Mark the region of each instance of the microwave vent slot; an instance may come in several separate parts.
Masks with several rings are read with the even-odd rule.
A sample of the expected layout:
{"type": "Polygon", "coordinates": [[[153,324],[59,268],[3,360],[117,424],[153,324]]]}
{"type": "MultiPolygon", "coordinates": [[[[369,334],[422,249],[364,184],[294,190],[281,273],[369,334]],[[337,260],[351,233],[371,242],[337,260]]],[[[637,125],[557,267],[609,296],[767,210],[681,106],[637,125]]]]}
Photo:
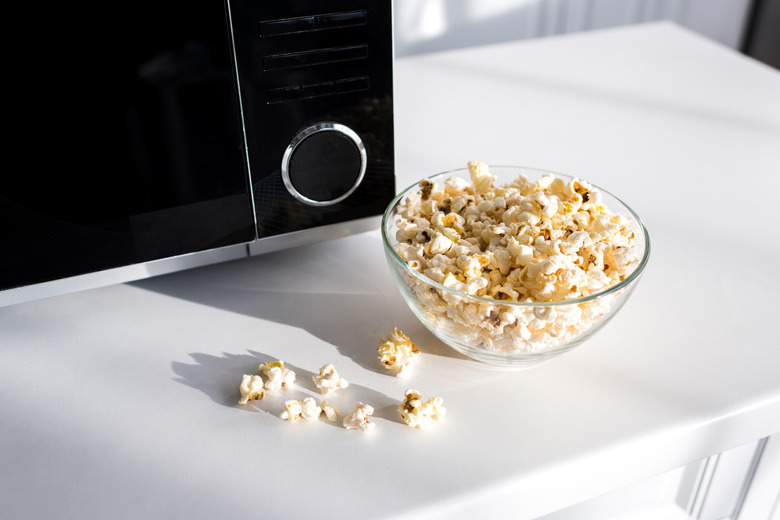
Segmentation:
{"type": "Polygon", "coordinates": [[[365,44],[353,45],[311,50],[306,51],[280,54],[276,54],[265,56],[263,60],[263,66],[266,71],[291,68],[304,67],[355,60],[364,59],[368,57],[368,46],[365,44]]]}
{"type": "Polygon", "coordinates": [[[312,98],[363,91],[370,89],[370,83],[369,78],[365,76],[334,80],[336,81],[327,81],[269,89],[266,93],[266,102],[270,104],[312,98]]]}
{"type": "Polygon", "coordinates": [[[259,23],[258,30],[260,37],[269,37],[306,32],[344,28],[365,25],[367,22],[367,12],[364,10],[347,12],[326,14],[262,21],[259,23]]]}
{"type": "Polygon", "coordinates": [[[310,99],[369,90],[371,85],[367,72],[370,51],[365,32],[368,24],[368,12],[364,10],[349,11],[264,20],[257,22],[259,41],[263,50],[256,65],[268,79],[265,91],[265,103],[272,104],[310,99]],[[310,33],[321,32],[317,37],[310,33]]]}

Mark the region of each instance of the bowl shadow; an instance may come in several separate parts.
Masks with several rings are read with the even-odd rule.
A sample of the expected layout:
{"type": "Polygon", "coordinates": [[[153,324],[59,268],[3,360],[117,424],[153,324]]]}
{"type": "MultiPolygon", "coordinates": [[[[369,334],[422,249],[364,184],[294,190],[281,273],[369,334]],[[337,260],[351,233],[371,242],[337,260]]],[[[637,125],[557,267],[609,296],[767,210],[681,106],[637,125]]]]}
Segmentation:
{"type": "MultiPolygon", "coordinates": [[[[356,261],[348,248],[339,247],[338,241],[308,245],[292,249],[133,282],[129,285],[169,296],[301,329],[334,346],[339,352],[364,368],[379,373],[388,374],[377,362],[376,349],[379,339],[389,334],[395,326],[406,332],[425,354],[467,359],[441,342],[420,323],[403,300],[388,269],[379,243],[364,235],[349,238],[357,248],[355,255],[363,255],[358,264],[366,268],[352,269],[342,267],[356,261]]],[[[238,366],[249,362],[251,356],[233,356],[225,354],[217,363],[238,366]]],[[[208,354],[191,354],[199,365],[213,363],[208,354]]],[[[181,371],[191,370],[179,365],[181,371]]]]}

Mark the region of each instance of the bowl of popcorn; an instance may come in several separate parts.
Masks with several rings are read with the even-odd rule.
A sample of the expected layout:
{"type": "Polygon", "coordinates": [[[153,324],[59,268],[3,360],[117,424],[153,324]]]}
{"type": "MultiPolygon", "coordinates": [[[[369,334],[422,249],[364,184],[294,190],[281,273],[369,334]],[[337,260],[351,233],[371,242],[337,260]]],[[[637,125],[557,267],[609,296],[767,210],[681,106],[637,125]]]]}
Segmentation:
{"type": "Polygon", "coordinates": [[[575,348],[600,330],[616,315],[636,286],[647,263],[650,250],[649,236],[637,214],[616,197],[581,179],[539,169],[511,166],[490,166],[474,160],[465,168],[434,175],[410,186],[394,198],[383,215],[381,230],[387,261],[403,297],[415,315],[438,339],[466,356],[498,367],[529,368],[575,348]]]}

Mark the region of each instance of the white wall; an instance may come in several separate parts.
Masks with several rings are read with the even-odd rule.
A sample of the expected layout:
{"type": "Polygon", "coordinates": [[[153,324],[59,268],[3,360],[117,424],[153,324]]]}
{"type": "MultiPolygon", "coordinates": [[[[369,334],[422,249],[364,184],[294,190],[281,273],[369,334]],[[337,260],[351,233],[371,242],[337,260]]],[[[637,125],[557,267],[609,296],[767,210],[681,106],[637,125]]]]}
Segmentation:
{"type": "Polygon", "coordinates": [[[739,48],[750,5],[750,0],[395,0],[395,44],[397,57],[435,51],[521,39],[534,38],[660,20],[672,20],[733,48],[739,48]]]}

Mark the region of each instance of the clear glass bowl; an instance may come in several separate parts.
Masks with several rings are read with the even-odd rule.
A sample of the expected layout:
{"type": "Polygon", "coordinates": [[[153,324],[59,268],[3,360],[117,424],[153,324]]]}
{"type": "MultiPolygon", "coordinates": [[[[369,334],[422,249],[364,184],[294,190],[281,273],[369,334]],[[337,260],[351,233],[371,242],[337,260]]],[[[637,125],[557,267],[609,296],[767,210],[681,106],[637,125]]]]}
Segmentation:
{"type": "MultiPolygon", "coordinates": [[[[638,259],[634,270],[622,280],[606,289],[580,298],[546,302],[507,301],[472,295],[438,283],[410,267],[396,252],[398,208],[410,193],[420,189],[418,182],[399,193],[388,206],[383,216],[381,230],[386,258],[394,278],[407,304],[420,321],[439,339],[457,351],[473,359],[499,367],[519,369],[532,367],[573,349],[601,330],[616,314],[625,303],[635,288],[648,261],[650,250],[649,236],[639,217],[626,205],[617,198],[599,187],[592,186],[600,191],[602,204],[610,211],[630,219],[634,238],[635,255],[638,259]],[[545,335],[540,333],[528,338],[528,326],[521,335],[516,323],[527,323],[537,317],[542,317],[554,333],[545,335]],[[517,322],[507,324],[506,316],[512,316],[517,322]]],[[[506,185],[521,175],[532,181],[551,174],[568,182],[572,177],[553,172],[532,168],[512,166],[490,166],[490,173],[496,177],[495,185],[506,185]]],[[[426,179],[441,187],[446,179],[453,176],[461,177],[471,185],[468,169],[459,169],[438,174],[426,179]]]]}

